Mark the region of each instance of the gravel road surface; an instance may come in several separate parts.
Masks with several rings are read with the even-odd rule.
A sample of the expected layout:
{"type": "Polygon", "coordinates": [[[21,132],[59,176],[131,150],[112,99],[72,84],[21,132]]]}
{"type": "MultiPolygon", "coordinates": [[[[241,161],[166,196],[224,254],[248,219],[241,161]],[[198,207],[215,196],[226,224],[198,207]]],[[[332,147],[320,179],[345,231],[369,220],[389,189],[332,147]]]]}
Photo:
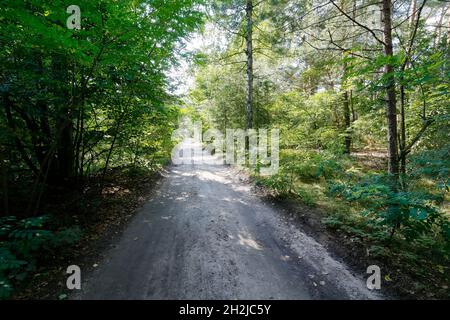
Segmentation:
{"type": "Polygon", "coordinates": [[[365,280],[352,273],[343,263],[332,257],[326,249],[287,220],[276,208],[265,202],[252,193],[251,186],[241,180],[237,171],[227,166],[195,165],[170,166],[159,182],[150,200],[140,209],[119,238],[103,256],[96,269],[82,278],[82,290],[72,298],[77,299],[375,299],[379,298],[366,288],[365,280]]]}

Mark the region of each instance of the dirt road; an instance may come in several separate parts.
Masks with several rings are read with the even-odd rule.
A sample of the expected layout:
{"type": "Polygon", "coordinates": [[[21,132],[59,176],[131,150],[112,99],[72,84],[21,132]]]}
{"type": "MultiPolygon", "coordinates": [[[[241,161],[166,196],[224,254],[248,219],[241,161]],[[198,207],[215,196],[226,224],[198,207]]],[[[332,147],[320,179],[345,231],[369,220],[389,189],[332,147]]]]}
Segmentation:
{"type": "Polygon", "coordinates": [[[325,248],[287,221],[276,209],[252,194],[250,185],[240,182],[235,170],[224,166],[192,165],[171,166],[157,186],[153,196],[135,216],[111,250],[104,253],[104,260],[99,262],[99,266],[82,280],[82,289],[75,299],[369,299],[378,298],[366,288],[365,280],[357,277],[342,263],[332,258],[325,248]]]}

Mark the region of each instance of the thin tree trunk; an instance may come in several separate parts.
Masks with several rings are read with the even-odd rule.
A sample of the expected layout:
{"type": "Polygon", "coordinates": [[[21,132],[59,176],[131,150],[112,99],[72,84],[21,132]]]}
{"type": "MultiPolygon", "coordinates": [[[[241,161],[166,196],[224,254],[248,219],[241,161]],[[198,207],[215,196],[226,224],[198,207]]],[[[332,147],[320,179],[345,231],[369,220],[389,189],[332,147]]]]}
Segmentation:
{"type": "Polygon", "coordinates": [[[113,149],[114,149],[117,138],[121,127],[122,121],[125,116],[125,112],[123,112],[117,121],[114,137],[109,150],[108,153],[103,171],[102,173],[101,184],[100,192],[102,192],[104,185],[104,179],[106,175],[109,164],[113,149]]]}
{"type": "MultiPolygon", "coordinates": [[[[385,64],[384,71],[387,80],[386,87],[386,114],[388,129],[388,173],[397,178],[399,172],[398,159],[397,128],[396,94],[394,71],[394,67],[390,59],[387,60],[389,61],[385,64]]],[[[384,28],[384,49],[386,57],[391,58],[393,55],[392,28],[391,11],[391,0],[382,0],[384,28]]]]}
{"type": "MultiPolygon", "coordinates": [[[[400,87],[400,141],[400,149],[403,151],[406,145],[406,133],[405,114],[405,102],[406,104],[405,97],[405,89],[403,83],[400,87]]],[[[406,156],[402,156],[400,159],[400,173],[404,176],[406,173],[406,156]]]]}
{"type": "Polygon", "coordinates": [[[350,154],[351,152],[351,140],[350,132],[351,122],[349,102],[349,94],[347,90],[345,90],[343,94],[343,98],[344,116],[345,133],[344,144],[344,153],[346,154],[350,154]]]}
{"type": "MultiPolygon", "coordinates": [[[[411,53],[413,49],[414,40],[417,33],[417,29],[422,11],[425,5],[425,0],[417,11],[417,7],[416,0],[411,0],[411,6],[410,4],[411,12],[411,17],[409,22],[409,26],[410,38],[408,45],[405,51],[405,59],[401,66],[400,79],[400,134],[399,139],[400,153],[399,157],[400,165],[400,172],[403,177],[406,173],[406,155],[405,150],[407,142],[406,131],[406,98],[404,78],[404,72],[408,67],[410,60],[411,53]]],[[[402,183],[403,187],[405,187],[404,180],[402,183]]]]}
{"type": "MultiPolygon", "coordinates": [[[[346,154],[350,154],[351,150],[351,138],[350,131],[351,123],[350,106],[349,97],[349,93],[347,89],[344,89],[343,96],[343,102],[344,124],[345,130],[344,135],[345,133],[344,140],[344,153],[346,154]]],[[[344,62],[343,69],[344,74],[343,76],[343,80],[345,80],[347,73],[347,64],[348,63],[344,62]]]]}
{"type": "MultiPolygon", "coordinates": [[[[17,149],[23,160],[34,174],[37,176],[39,173],[39,168],[34,164],[33,159],[29,157],[27,152],[21,141],[17,135],[14,135],[14,141],[17,149]]],[[[8,95],[5,95],[3,99],[4,99],[4,106],[6,118],[8,125],[12,130],[14,133],[16,129],[16,127],[15,122],[12,115],[12,102],[9,97],[8,95]]]]}
{"type": "MultiPolygon", "coordinates": [[[[395,193],[398,189],[398,178],[399,174],[398,155],[397,117],[396,102],[396,95],[394,71],[394,67],[390,61],[393,54],[392,29],[391,10],[392,4],[390,0],[382,0],[382,7],[384,27],[384,46],[385,56],[388,58],[384,68],[384,72],[386,76],[386,114],[388,129],[388,172],[392,177],[392,189],[395,193]]],[[[400,221],[397,217],[396,222],[392,228],[390,236],[391,241],[397,229],[400,228],[400,221]]],[[[398,204],[392,204],[392,210],[397,210],[398,204]]]]}
{"type": "MultiPolygon", "coordinates": [[[[444,19],[446,15],[448,8],[444,7],[442,8],[442,12],[441,14],[435,30],[435,34],[433,42],[433,47],[435,47],[441,42],[443,23],[444,25],[444,19]]],[[[450,19],[449,21],[449,26],[450,24],[450,19]]],[[[448,39],[447,37],[447,41],[448,43],[448,39]]]]}
{"type": "Polygon", "coordinates": [[[83,143],[84,125],[84,114],[83,103],[81,103],[79,108],[77,124],[77,132],[75,142],[75,167],[74,172],[76,176],[78,181],[82,179],[83,177],[83,159],[84,155],[81,149],[83,143]]]}
{"type": "MultiPolygon", "coordinates": [[[[67,180],[73,176],[74,160],[73,127],[73,106],[65,100],[61,99],[58,103],[59,111],[57,123],[57,153],[58,175],[56,183],[61,185],[67,182],[67,180]]],[[[59,97],[68,97],[70,94],[67,85],[69,83],[67,67],[68,65],[67,58],[61,55],[55,54],[52,58],[52,67],[53,79],[59,83],[60,85],[53,88],[55,95],[59,97]]]]}
{"type": "Polygon", "coordinates": [[[411,0],[410,7],[410,25],[413,25],[416,19],[416,15],[417,5],[416,0],[411,0]]]}
{"type": "Polygon", "coordinates": [[[447,36],[447,40],[446,38],[447,42],[447,45],[450,45],[450,14],[449,17],[448,25],[447,36]]]}
{"type": "Polygon", "coordinates": [[[350,90],[350,94],[349,99],[350,99],[350,103],[352,118],[352,122],[355,122],[357,118],[355,108],[354,110],[353,94],[353,90],[350,90]]]}
{"type": "Polygon", "coordinates": [[[246,129],[250,129],[253,128],[253,84],[254,80],[253,69],[253,41],[252,37],[253,29],[253,0],[247,0],[246,11],[246,19],[247,23],[246,32],[246,44],[247,66],[247,92],[246,115],[246,129]]]}

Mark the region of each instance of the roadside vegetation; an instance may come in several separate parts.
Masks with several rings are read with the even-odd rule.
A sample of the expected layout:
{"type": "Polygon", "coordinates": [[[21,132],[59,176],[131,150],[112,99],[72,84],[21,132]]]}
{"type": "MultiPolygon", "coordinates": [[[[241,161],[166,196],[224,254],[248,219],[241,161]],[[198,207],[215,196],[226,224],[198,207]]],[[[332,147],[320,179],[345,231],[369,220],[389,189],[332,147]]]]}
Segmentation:
{"type": "Polygon", "coordinates": [[[449,136],[450,42],[447,28],[450,18],[448,4],[431,1],[392,1],[289,1],[253,2],[249,16],[249,1],[214,1],[207,28],[216,40],[199,50],[195,87],[190,91],[189,102],[206,123],[223,131],[227,128],[271,128],[280,130],[280,169],[277,175],[262,177],[253,169],[254,179],[280,199],[295,198],[321,213],[321,222],[337,234],[351,240],[350,247],[364,248],[365,261],[384,263],[385,285],[402,283],[397,293],[403,296],[429,298],[448,297],[450,240],[449,181],[449,165],[450,153],[449,136]],[[251,28],[251,43],[247,42],[251,28]]]}
{"type": "MultiPolygon", "coordinates": [[[[89,228],[96,220],[110,217],[102,209],[108,206],[110,196],[119,193],[120,179],[134,175],[136,185],[141,182],[139,178],[157,170],[169,160],[172,147],[171,134],[177,123],[179,111],[176,98],[169,89],[167,74],[176,61],[176,53],[181,40],[200,26],[202,18],[195,1],[113,1],[76,1],[81,13],[80,30],[67,28],[66,21],[71,15],[65,11],[74,3],[67,1],[37,1],[5,0],[0,4],[0,104],[0,167],[1,174],[0,199],[0,298],[7,298],[47,267],[72,254],[77,243],[91,232],[89,228]],[[116,177],[118,181],[111,181],[109,176],[116,177]],[[103,217],[96,216],[98,212],[103,212],[103,217]]],[[[128,187],[129,194],[133,193],[134,188],[128,187]]],[[[120,197],[115,207],[120,207],[120,197]]]]}
{"type": "Polygon", "coordinates": [[[263,177],[251,168],[255,182],[269,189],[277,199],[294,199],[315,210],[326,228],[349,240],[341,245],[363,248],[367,261],[383,263],[385,283],[401,283],[400,295],[417,298],[448,298],[450,239],[449,181],[450,137],[450,4],[437,0],[320,0],[277,0],[265,1],[243,0],[124,0],[120,1],[82,0],[76,2],[81,9],[81,29],[73,31],[66,26],[68,1],[1,0],[0,9],[0,179],[0,299],[19,297],[28,284],[48,272],[61,261],[72,260],[94,233],[101,234],[136,206],[152,178],[170,159],[173,143],[171,137],[180,117],[186,115],[203,122],[203,129],[280,129],[280,169],[277,175],[263,177]],[[185,97],[174,93],[180,58],[187,59],[194,81],[185,97]],[[196,32],[202,33],[204,44],[188,56],[183,49],[189,36],[196,32]]]}

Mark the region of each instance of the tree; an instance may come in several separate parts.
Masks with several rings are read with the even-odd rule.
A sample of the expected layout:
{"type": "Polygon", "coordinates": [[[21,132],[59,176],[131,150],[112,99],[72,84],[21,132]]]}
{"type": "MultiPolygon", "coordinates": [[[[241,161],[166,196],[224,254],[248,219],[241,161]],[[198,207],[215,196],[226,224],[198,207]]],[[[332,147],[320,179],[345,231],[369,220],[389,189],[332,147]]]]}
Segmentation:
{"type": "Polygon", "coordinates": [[[246,129],[250,129],[254,127],[255,121],[255,109],[254,96],[255,92],[254,87],[255,72],[254,68],[255,52],[261,48],[255,48],[254,31],[257,25],[264,18],[258,19],[256,11],[257,7],[261,5],[262,2],[255,4],[253,0],[222,0],[220,1],[212,1],[212,21],[218,25],[230,38],[229,45],[231,45],[228,51],[223,53],[220,61],[226,63],[230,61],[229,63],[245,63],[246,73],[246,88],[247,92],[246,97],[245,112],[245,125],[246,129]],[[242,53],[245,53],[245,61],[233,61],[234,58],[242,53]],[[239,40],[245,41],[245,48],[243,48],[239,40]]]}
{"type": "Polygon", "coordinates": [[[246,46],[247,66],[247,92],[246,115],[246,130],[253,128],[253,65],[253,0],[246,0],[246,46]]]}
{"type": "Polygon", "coordinates": [[[394,72],[393,54],[392,28],[391,11],[392,4],[390,0],[382,0],[382,12],[384,31],[384,41],[383,41],[386,63],[384,69],[386,80],[386,115],[388,127],[388,173],[394,176],[397,176],[399,172],[398,161],[397,124],[397,109],[396,84],[394,72]]]}
{"type": "Polygon", "coordinates": [[[35,181],[31,199],[33,211],[37,210],[41,195],[46,186],[69,187],[75,183],[81,187],[84,178],[95,168],[106,171],[122,137],[129,136],[124,131],[134,125],[144,129],[150,124],[140,121],[146,114],[169,113],[164,104],[171,99],[166,92],[165,74],[172,63],[177,42],[199,26],[202,15],[196,6],[201,2],[194,0],[179,1],[168,4],[164,1],[131,1],[111,2],[99,0],[78,2],[82,15],[81,30],[71,30],[66,27],[67,9],[61,2],[47,1],[3,1],[0,10],[0,18],[5,26],[0,32],[2,66],[0,70],[0,91],[3,110],[0,121],[2,125],[3,147],[13,170],[28,171],[35,181]]]}

